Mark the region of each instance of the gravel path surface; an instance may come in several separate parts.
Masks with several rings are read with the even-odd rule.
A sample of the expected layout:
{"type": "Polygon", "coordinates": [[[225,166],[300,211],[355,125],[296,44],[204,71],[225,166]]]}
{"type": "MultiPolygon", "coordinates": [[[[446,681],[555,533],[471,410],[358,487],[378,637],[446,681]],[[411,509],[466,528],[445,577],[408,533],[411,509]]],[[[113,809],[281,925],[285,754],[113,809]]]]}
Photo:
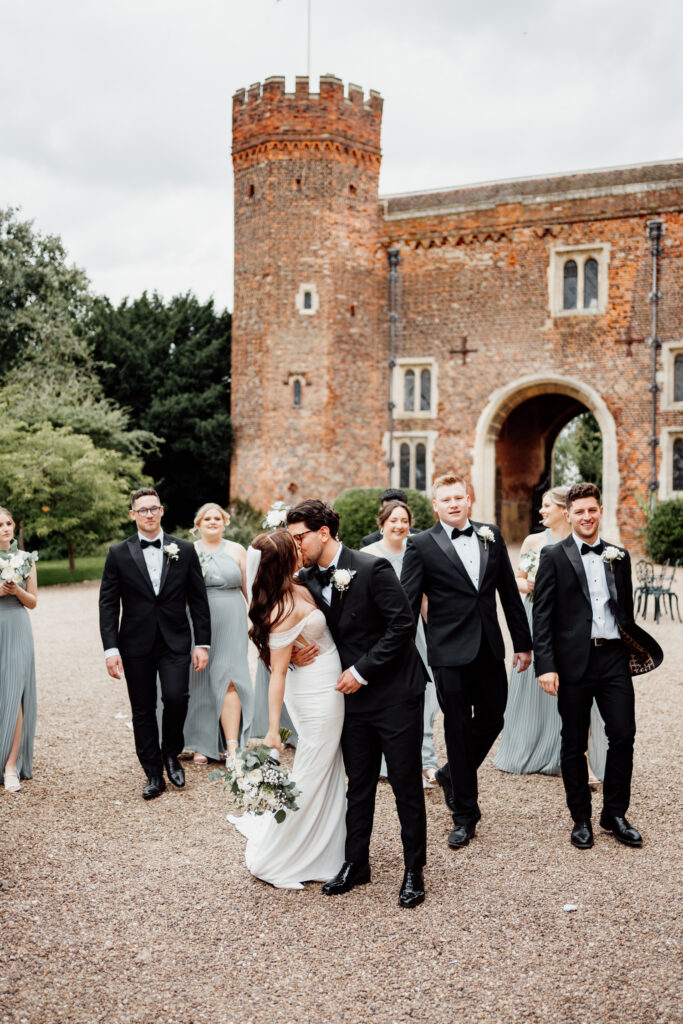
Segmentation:
{"type": "Polygon", "coordinates": [[[396,905],[402,866],[397,820],[389,787],[381,785],[372,848],[373,884],[337,898],[322,897],[318,884],[299,892],[275,890],[251,878],[243,864],[244,839],[224,820],[232,806],[220,783],[208,781],[209,768],[187,765],[188,786],[145,804],[141,798],[143,777],[135,756],[125,688],[106,677],[97,628],[97,583],[42,590],[33,617],[39,680],[39,717],[33,778],[16,796],[0,793],[2,943],[0,985],[1,1024],[52,1024],[58,1022],[124,1024],[362,1024],[525,1022],[668,1024],[682,1020],[680,973],[680,822],[683,626],[666,619],[652,630],[666,651],[665,666],[636,682],[638,731],[631,818],[645,836],[642,850],[627,849],[597,828],[599,796],[594,807],[595,849],[585,852],[572,849],[561,779],[501,775],[488,760],[480,774],[483,818],[475,839],[463,852],[446,847],[449,819],[439,793],[428,793],[429,855],[426,904],[412,911],[396,905]]]}

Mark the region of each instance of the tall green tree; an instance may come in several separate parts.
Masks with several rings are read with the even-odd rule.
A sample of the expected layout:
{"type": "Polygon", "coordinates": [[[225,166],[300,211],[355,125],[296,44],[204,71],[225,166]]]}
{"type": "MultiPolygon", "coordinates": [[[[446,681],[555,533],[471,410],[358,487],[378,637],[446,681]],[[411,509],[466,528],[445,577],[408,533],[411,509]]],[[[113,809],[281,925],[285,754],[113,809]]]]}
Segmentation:
{"type": "Polygon", "coordinates": [[[99,375],[106,397],[127,410],[133,427],[161,438],[157,451],[148,452],[144,460],[145,471],[155,479],[166,507],[165,524],[170,528],[189,525],[198,506],[209,499],[226,505],[229,495],[229,470],[232,436],[229,412],[230,313],[216,311],[212,300],[201,304],[192,293],[174,297],[167,304],[157,293],[113,306],[105,299],[96,303],[91,321],[99,375]]]}
{"type": "Polygon", "coordinates": [[[601,490],[602,486],[602,460],[603,456],[602,437],[597,421],[591,412],[585,412],[574,418],[561,432],[555,444],[553,455],[553,482],[556,486],[572,484],[581,481],[595,483],[601,490]]]}

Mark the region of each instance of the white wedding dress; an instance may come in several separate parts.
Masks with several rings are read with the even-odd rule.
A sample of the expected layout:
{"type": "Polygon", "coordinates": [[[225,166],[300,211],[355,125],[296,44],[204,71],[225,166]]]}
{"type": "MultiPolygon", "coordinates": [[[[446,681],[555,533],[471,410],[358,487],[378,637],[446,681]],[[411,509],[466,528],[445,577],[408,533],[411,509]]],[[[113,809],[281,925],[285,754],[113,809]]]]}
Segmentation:
{"type": "Polygon", "coordinates": [[[339,871],[344,859],[346,799],[345,780],[340,741],[344,717],[344,697],[335,688],[341,669],[339,656],[321,610],[315,609],[289,631],[270,634],[270,649],[284,648],[300,636],[305,642],[319,644],[320,653],[311,665],[292,668],[287,674],[285,693],[286,704],[299,738],[292,773],[301,794],[298,798],[299,810],[288,813],[284,821],[279,825],[271,814],[234,816],[227,817],[248,840],[245,854],[246,864],[252,874],[278,888],[302,889],[304,881],[327,881],[339,871]]]}

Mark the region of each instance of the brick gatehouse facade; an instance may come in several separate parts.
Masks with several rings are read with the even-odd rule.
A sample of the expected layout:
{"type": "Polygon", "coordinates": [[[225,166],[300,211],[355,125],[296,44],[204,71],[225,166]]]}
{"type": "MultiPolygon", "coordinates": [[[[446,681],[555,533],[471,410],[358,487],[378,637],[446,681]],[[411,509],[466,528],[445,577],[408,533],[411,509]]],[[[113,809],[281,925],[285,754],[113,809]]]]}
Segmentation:
{"type": "Polygon", "coordinates": [[[382,97],[326,75],[314,95],[306,78],[297,78],[295,93],[286,93],[284,77],[273,77],[233,97],[233,156],[235,191],[235,291],[232,345],[232,414],[235,436],[231,491],[263,508],[275,499],[296,500],[315,495],[331,499],[348,486],[404,485],[427,489],[434,475],[455,469],[473,480],[476,518],[497,521],[512,542],[529,532],[533,504],[548,479],[553,445],[561,429],[581,411],[592,410],[602,430],[605,535],[636,546],[652,479],[652,306],[657,310],[656,492],[663,498],[683,491],[683,161],[541,177],[385,197],[378,196],[382,97]],[[659,254],[653,257],[652,225],[661,222],[659,254]],[[659,301],[652,303],[653,265],[657,273],[659,301]]]}

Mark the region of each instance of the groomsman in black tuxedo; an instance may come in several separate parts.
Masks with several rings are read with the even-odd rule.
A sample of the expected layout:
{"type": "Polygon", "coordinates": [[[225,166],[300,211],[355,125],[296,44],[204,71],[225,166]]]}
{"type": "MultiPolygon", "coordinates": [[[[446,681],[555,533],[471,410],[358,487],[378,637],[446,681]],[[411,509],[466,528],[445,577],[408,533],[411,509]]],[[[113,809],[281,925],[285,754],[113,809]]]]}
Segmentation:
{"type": "Polygon", "coordinates": [[[331,508],[315,498],[288,509],[287,526],[301,552],[304,567],[297,575],[324,613],[344,670],[335,688],[345,695],[345,718],[341,741],[346,774],[348,778],[345,861],[338,874],[322,887],[325,895],[338,895],[371,880],[369,854],[376,791],[384,753],[400,821],[405,870],[398,899],[401,907],[415,907],[425,900],[423,869],[426,859],[426,815],[422,777],[421,751],[426,673],[414,643],[415,622],[404,592],[388,560],[350,550],[338,541],[339,515],[331,508]]]}
{"type": "Polygon", "coordinates": [[[199,560],[193,544],[164,533],[161,528],[163,510],[157,492],[151,488],[141,488],[132,495],[130,516],[137,526],[137,532],[127,540],[111,546],[106,560],[100,588],[100,628],[108,673],[115,680],[125,676],[131,705],[136,752],[148,779],[142,793],[145,800],[157,797],[166,787],[163,775],[163,766],[173,786],[184,787],[185,779],[178,757],[183,748],[183,730],[189,698],[189,672],[191,659],[197,672],[207,666],[211,631],[209,606],[199,560]],[[161,745],[156,716],[157,694],[157,673],[160,680],[163,704],[161,745]],[[192,637],[186,609],[193,620],[195,647],[191,656],[192,637]]]}
{"type": "Polygon", "coordinates": [[[628,846],[641,846],[641,833],[627,821],[636,727],[632,675],[652,670],[662,662],[662,652],[654,639],[634,624],[631,564],[626,549],[605,543],[600,536],[601,506],[599,489],[592,483],[578,483],[569,489],[566,509],[573,533],[560,543],[543,547],[535,583],[533,613],[535,670],[543,690],[558,697],[558,708],[562,721],[561,766],[568,807],[574,822],[570,842],[579,849],[592,848],[591,800],[586,759],[591,706],[594,698],[603,717],[609,745],[603,784],[603,807],[599,825],[628,846]]]}
{"type": "Polygon", "coordinates": [[[471,502],[465,479],[447,474],[434,481],[432,503],[439,520],[433,528],[408,538],[401,579],[416,617],[420,612],[423,593],[428,597],[427,629],[428,662],[434,673],[438,697],[443,713],[448,762],[435,773],[456,826],[447,841],[455,850],[468,844],[480,819],[477,771],[503,726],[507,694],[507,674],[504,661],[504,643],[497,617],[496,596],[498,592],[514,646],[513,664],[523,672],[531,662],[531,635],[505,544],[497,527],[469,521],[471,502]]]}

